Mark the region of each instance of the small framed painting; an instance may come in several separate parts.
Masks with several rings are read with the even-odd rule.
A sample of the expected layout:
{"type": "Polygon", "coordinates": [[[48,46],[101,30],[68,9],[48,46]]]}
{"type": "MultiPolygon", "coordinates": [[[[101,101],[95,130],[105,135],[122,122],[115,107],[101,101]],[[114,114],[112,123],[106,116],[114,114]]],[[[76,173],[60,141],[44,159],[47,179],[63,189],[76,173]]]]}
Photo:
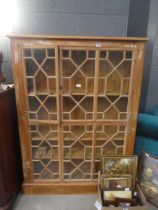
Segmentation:
{"type": "Polygon", "coordinates": [[[102,164],[101,169],[102,167],[102,173],[105,174],[114,175],[118,174],[122,175],[126,174],[131,175],[133,180],[132,179],[133,184],[132,182],[133,188],[135,185],[135,181],[137,173],[137,156],[133,155],[123,155],[121,156],[103,156],[102,159],[102,164]]]}
{"type": "Polygon", "coordinates": [[[130,190],[120,189],[118,190],[103,190],[103,200],[106,201],[115,201],[116,198],[120,198],[121,200],[121,198],[126,199],[132,199],[132,191],[130,190]]]}
{"type": "Polygon", "coordinates": [[[112,175],[102,174],[100,176],[100,184],[101,188],[112,189],[127,188],[132,188],[132,175],[124,175],[116,174],[112,175]]]}

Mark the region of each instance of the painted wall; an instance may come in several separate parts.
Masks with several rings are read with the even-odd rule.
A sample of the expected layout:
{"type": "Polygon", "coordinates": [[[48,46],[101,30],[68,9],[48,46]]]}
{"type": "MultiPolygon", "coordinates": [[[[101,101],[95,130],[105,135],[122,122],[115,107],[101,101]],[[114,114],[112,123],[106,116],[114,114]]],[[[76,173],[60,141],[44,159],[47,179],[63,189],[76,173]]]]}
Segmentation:
{"type": "Polygon", "coordinates": [[[146,101],[145,105],[146,104],[145,110],[148,111],[153,107],[158,106],[158,0],[151,0],[150,7],[149,15],[148,30],[148,36],[150,40],[150,58],[149,56],[150,61],[150,65],[148,65],[148,71],[150,72],[149,76],[147,94],[146,101]]]}
{"type": "MultiPolygon", "coordinates": [[[[129,36],[148,37],[148,24],[149,16],[150,4],[150,0],[131,0],[130,2],[129,13],[128,26],[127,35],[129,36]]],[[[147,44],[146,51],[144,67],[144,71],[142,85],[141,93],[140,106],[139,108],[141,112],[145,111],[145,110],[147,95],[149,80],[150,72],[151,60],[152,48],[152,44],[151,39],[147,44]]]]}
{"type": "Polygon", "coordinates": [[[128,30],[127,35],[130,36],[147,36],[149,40],[147,44],[146,51],[143,82],[142,85],[141,99],[140,102],[140,111],[143,112],[150,111],[153,107],[158,106],[158,11],[158,0],[131,0],[130,2],[129,15],[128,30]]]}
{"type": "MultiPolygon", "coordinates": [[[[117,36],[127,36],[127,29],[129,8],[129,4],[130,0],[18,0],[18,6],[20,11],[19,16],[19,21],[17,25],[16,24],[13,30],[13,33],[18,34],[37,34],[70,35],[94,35],[117,36]]],[[[6,75],[7,79],[7,83],[12,82],[11,59],[10,50],[10,45],[8,39],[0,37],[0,48],[4,55],[3,69],[6,75]]]]}

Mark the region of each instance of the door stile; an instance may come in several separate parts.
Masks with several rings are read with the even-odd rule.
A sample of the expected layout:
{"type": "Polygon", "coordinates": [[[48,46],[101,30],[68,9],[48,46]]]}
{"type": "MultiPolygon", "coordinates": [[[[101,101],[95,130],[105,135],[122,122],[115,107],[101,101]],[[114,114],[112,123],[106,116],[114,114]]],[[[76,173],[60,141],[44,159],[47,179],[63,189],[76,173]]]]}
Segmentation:
{"type": "Polygon", "coordinates": [[[128,120],[128,130],[126,133],[126,139],[124,149],[124,153],[127,154],[132,154],[134,149],[135,138],[136,132],[137,118],[137,114],[138,112],[141,89],[139,88],[142,82],[143,71],[144,59],[144,53],[145,49],[144,43],[139,43],[141,44],[138,44],[136,49],[134,50],[134,54],[135,56],[133,61],[132,72],[133,73],[131,82],[130,87],[129,109],[128,111],[129,115],[128,120]]]}
{"type": "Polygon", "coordinates": [[[94,117],[93,132],[92,150],[92,170],[91,168],[92,181],[94,178],[95,162],[96,157],[94,156],[96,156],[95,152],[96,154],[96,123],[97,115],[96,117],[97,113],[97,103],[98,105],[97,100],[98,88],[98,84],[99,68],[99,50],[96,50],[95,66],[95,73],[94,88],[94,105],[93,109],[94,117]]]}
{"type": "Polygon", "coordinates": [[[61,102],[62,98],[61,93],[61,51],[59,46],[58,45],[58,50],[56,62],[57,62],[57,75],[56,73],[57,77],[56,79],[57,85],[57,96],[58,100],[57,104],[58,120],[58,128],[59,136],[58,134],[59,148],[59,167],[60,181],[63,181],[63,142],[62,121],[62,115],[61,117],[62,109],[61,102]]]}
{"type": "MultiPolygon", "coordinates": [[[[129,90],[128,103],[127,111],[128,115],[127,122],[126,132],[124,145],[123,154],[129,154],[125,151],[127,150],[127,146],[129,143],[129,136],[131,135],[129,135],[131,131],[130,120],[131,122],[131,113],[132,105],[131,107],[132,101],[132,91],[134,90],[132,90],[134,86],[134,71],[136,64],[137,61],[136,60],[138,52],[136,51],[138,51],[137,48],[133,50],[133,59],[131,69],[131,78],[129,90]]],[[[131,149],[132,149],[132,147],[128,147],[131,149]]]]}
{"type": "Polygon", "coordinates": [[[17,70],[17,74],[20,79],[21,80],[17,80],[18,82],[19,83],[14,86],[16,86],[18,90],[16,91],[18,94],[18,98],[17,102],[20,104],[19,108],[21,107],[20,114],[19,112],[18,117],[20,122],[19,125],[21,126],[20,129],[20,133],[22,144],[22,152],[24,148],[24,152],[22,154],[24,159],[23,163],[24,173],[24,178],[26,182],[32,182],[33,180],[33,168],[32,161],[31,140],[29,123],[29,119],[28,112],[29,114],[28,107],[29,107],[28,102],[27,95],[26,78],[26,72],[21,70],[24,69],[24,63],[23,49],[22,47],[18,45],[17,47],[19,52],[20,57],[19,62],[17,65],[18,66],[17,70]],[[21,101],[21,96],[24,96],[22,100],[21,101]]]}

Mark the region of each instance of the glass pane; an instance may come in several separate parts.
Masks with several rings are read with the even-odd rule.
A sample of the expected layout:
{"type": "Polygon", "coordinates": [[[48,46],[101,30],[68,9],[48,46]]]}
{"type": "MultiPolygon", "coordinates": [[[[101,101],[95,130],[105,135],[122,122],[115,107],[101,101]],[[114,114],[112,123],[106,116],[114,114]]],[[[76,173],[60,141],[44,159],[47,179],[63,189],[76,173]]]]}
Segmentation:
{"type": "Polygon", "coordinates": [[[41,71],[40,71],[36,74],[35,78],[35,82],[36,92],[38,93],[43,92],[47,92],[47,78],[45,74],[41,71]]]}
{"type": "Polygon", "coordinates": [[[95,61],[93,60],[88,60],[81,66],[81,70],[86,76],[87,77],[94,77],[95,75],[95,61]]]}
{"type": "Polygon", "coordinates": [[[122,77],[130,77],[131,71],[131,61],[129,60],[127,61],[125,61],[118,66],[117,69],[122,77]]]}
{"type": "Polygon", "coordinates": [[[71,53],[71,57],[75,64],[79,66],[80,65],[84,62],[86,58],[86,53],[87,55],[86,51],[80,50],[72,50],[71,53]]]}
{"type": "Polygon", "coordinates": [[[69,77],[75,72],[76,68],[74,64],[69,60],[63,60],[62,63],[62,76],[65,77],[69,77]]]}
{"type": "Polygon", "coordinates": [[[38,68],[37,64],[35,63],[33,59],[29,58],[31,59],[25,59],[25,64],[26,72],[26,76],[35,76],[33,75],[37,72],[38,68]]]}
{"type": "Polygon", "coordinates": [[[45,71],[47,75],[50,76],[55,76],[55,60],[53,59],[47,59],[42,66],[42,67],[44,71],[44,73],[45,71]]]}
{"type": "Polygon", "coordinates": [[[112,70],[112,68],[109,62],[105,60],[100,60],[99,65],[99,77],[105,77],[109,75],[109,74],[112,70]]]}
{"type": "Polygon", "coordinates": [[[47,53],[48,57],[55,57],[55,49],[47,49],[47,53]]]}
{"type": "Polygon", "coordinates": [[[121,79],[120,75],[116,72],[114,71],[112,74],[111,73],[107,79],[107,84],[106,91],[107,95],[113,94],[117,94],[116,95],[121,93],[121,79]]]}
{"type": "Polygon", "coordinates": [[[124,56],[124,52],[122,51],[109,51],[108,54],[109,52],[108,57],[108,58],[115,67],[117,65],[123,60],[124,56]]]}
{"type": "Polygon", "coordinates": [[[46,56],[46,50],[44,49],[33,49],[33,56],[35,60],[36,60],[38,64],[41,64],[44,60],[46,56]]]}

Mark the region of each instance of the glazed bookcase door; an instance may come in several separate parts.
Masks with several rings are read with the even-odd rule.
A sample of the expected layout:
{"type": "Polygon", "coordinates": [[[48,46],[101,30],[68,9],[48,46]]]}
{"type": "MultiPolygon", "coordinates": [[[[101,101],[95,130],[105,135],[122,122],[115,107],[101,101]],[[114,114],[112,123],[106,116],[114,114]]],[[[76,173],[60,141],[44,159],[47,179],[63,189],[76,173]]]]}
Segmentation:
{"type": "Polygon", "coordinates": [[[26,48],[22,48],[23,62],[24,69],[25,75],[25,80],[26,92],[28,107],[28,115],[30,135],[30,144],[32,160],[32,180],[60,180],[60,165],[59,158],[60,160],[59,135],[59,130],[58,107],[57,109],[58,101],[58,93],[57,68],[56,63],[57,51],[57,47],[47,47],[49,48],[37,46],[36,47],[26,48]]]}
{"type": "Polygon", "coordinates": [[[90,180],[97,179],[97,175],[100,165],[100,158],[104,155],[116,155],[123,154],[125,145],[126,133],[128,126],[128,117],[130,94],[130,85],[132,81],[132,74],[135,57],[135,52],[132,50],[124,48],[115,49],[115,46],[109,49],[107,48],[97,49],[99,48],[69,47],[62,47],[60,50],[60,76],[61,98],[61,108],[62,112],[61,117],[61,121],[63,125],[63,140],[64,153],[63,158],[64,169],[63,171],[65,180],[90,180]],[[76,123],[78,122],[84,124],[83,126],[76,123]],[[68,121],[70,125],[64,125],[68,121]],[[86,125],[90,122],[90,126],[86,125]],[[87,171],[84,171],[84,166],[87,171]]]}

